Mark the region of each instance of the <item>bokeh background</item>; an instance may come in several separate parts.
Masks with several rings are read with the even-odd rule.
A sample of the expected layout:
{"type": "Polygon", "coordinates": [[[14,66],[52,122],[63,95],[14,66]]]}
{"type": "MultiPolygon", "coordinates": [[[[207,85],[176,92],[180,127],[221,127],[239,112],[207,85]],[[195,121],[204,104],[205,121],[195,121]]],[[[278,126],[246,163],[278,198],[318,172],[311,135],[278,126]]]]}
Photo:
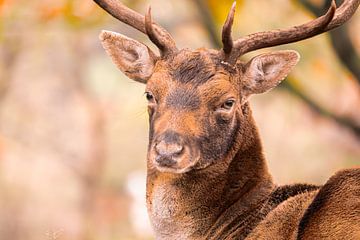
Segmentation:
{"type": "MultiPolygon", "coordinates": [[[[102,29],[113,30],[143,42],[153,48],[146,36],[115,20],[90,0],[0,0],[0,240],[39,240],[152,239],[145,208],[145,160],[147,144],[148,124],[144,94],[144,85],[131,81],[118,71],[100,45],[98,35],[102,29]]],[[[324,183],[336,170],[360,165],[360,10],[349,23],[337,30],[302,42],[275,48],[297,50],[302,56],[300,63],[281,86],[269,93],[252,97],[253,111],[261,133],[266,154],[275,181],[280,184],[298,182],[324,183]]],[[[196,48],[201,47],[219,48],[219,38],[222,24],[232,3],[232,0],[122,0],[125,4],[143,14],[151,3],[155,20],[170,31],[180,47],[196,48]]],[[[287,27],[305,22],[325,12],[329,0],[238,0],[234,32],[237,37],[258,31],[287,27]]],[[[271,51],[267,49],[244,56],[245,60],[261,52],[271,51]]]]}

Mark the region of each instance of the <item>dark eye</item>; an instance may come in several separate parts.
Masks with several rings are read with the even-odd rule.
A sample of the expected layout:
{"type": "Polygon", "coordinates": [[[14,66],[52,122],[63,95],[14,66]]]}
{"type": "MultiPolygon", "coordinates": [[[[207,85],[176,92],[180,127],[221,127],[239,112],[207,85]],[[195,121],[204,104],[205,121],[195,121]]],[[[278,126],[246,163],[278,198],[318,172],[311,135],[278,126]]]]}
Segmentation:
{"type": "Polygon", "coordinates": [[[228,99],[228,100],[224,102],[221,106],[221,109],[229,110],[234,106],[235,100],[233,99],[228,99]]]}
{"type": "Polygon", "coordinates": [[[154,97],[150,92],[146,92],[145,95],[146,95],[146,99],[150,102],[153,102],[154,101],[154,97]]]}

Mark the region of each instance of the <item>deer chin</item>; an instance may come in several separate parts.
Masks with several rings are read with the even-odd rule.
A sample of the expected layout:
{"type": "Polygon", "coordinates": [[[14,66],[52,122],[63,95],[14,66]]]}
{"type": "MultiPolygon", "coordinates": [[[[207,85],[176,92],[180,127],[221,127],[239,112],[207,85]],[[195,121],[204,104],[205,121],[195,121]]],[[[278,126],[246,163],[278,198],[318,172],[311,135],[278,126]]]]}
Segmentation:
{"type": "Polygon", "coordinates": [[[193,169],[192,166],[191,166],[184,168],[169,167],[155,166],[158,171],[164,173],[168,173],[181,174],[189,172],[193,169]]]}

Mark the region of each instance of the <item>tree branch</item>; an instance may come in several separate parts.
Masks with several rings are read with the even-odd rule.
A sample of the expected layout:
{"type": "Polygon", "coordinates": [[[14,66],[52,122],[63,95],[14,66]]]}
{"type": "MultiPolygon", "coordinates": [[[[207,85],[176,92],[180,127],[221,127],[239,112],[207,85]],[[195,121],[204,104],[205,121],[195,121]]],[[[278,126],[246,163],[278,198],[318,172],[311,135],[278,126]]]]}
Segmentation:
{"type": "Polygon", "coordinates": [[[311,99],[296,88],[291,84],[291,77],[288,77],[287,80],[283,81],[281,85],[281,87],[282,87],[306,103],[309,108],[323,117],[329,118],[337,123],[341,126],[343,126],[349,129],[360,139],[360,127],[355,124],[349,119],[344,117],[338,116],[322,107],[316,103],[311,99]]]}

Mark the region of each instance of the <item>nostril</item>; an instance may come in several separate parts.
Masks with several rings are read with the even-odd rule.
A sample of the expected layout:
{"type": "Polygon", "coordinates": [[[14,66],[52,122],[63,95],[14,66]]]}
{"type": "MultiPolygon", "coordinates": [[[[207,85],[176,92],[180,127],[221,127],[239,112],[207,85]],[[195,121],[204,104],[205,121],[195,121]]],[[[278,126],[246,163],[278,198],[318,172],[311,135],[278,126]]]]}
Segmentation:
{"type": "Polygon", "coordinates": [[[162,166],[169,167],[173,166],[176,162],[177,161],[175,161],[170,158],[159,156],[157,156],[155,160],[158,164],[162,166]]]}
{"type": "Polygon", "coordinates": [[[164,141],[162,141],[155,145],[155,149],[158,154],[163,156],[167,156],[169,157],[181,154],[184,148],[183,146],[177,143],[167,143],[164,141]]]}

